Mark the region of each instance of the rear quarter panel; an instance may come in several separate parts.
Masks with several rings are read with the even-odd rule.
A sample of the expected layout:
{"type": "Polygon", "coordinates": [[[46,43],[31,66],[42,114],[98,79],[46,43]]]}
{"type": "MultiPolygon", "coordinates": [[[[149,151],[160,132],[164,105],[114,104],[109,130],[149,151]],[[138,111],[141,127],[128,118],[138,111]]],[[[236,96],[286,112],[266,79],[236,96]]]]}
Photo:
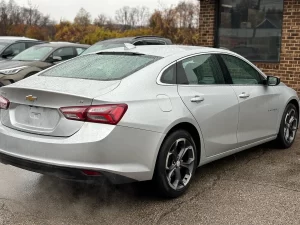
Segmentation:
{"type": "MultiPolygon", "coordinates": [[[[118,126],[128,127],[143,130],[145,130],[162,134],[159,143],[153,143],[154,153],[153,164],[153,168],[155,167],[156,159],[158,152],[166,134],[175,126],[180,123],[187,122],[195,126],[200,136],[200,139],[202,139],[200,128],[192,115],[182,101],[178,93],[177,85],[158,85],[156,80],[161,70],[171,62],[160,60],[162,61],[149,66],[145,69],[139,71],[133,75],[122,80],[118,88],[107,94],[95,98],[93,102],[94,105],[101,102],[114,103],[125,103],[128,105],[128,109],[118,126]]],[[[139,141],[143,142],[143,140],[135,140],[139,141]]]]}

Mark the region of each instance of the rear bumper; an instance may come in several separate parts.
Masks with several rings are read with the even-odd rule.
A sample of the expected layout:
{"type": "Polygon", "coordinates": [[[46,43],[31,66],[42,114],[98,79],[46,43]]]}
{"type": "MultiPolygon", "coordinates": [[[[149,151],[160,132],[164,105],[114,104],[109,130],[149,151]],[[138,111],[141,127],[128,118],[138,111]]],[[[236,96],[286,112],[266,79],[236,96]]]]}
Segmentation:
{"type": "Polygon", "coordinates": [[[82,179],[82,175],[81,170],[87,170],[98,171],[114,183],[120,183],[119,180],[129,180],[138,181],[151,180],[153,175],[157,154],[164,135],[160,133],[118,126],[105,125],[101,124],[85,123],[83,127],[74,135],[66,138],[52,137],[31,134],[11,129],[0,124],[0,157],[2,162],[33,171],[41,173],[54,175],[66,179],[82,179]]]}
{"type": "Polygon", "coordinates": [[[31,161],[5,155],[0,153],[0,162],[4,164],[13,166],[30,171],[38,173],[52,176],[67,180],[78,181],[82,182],[95,181],[106,179],[107,180],[114,184],[131,183],[136,181],[136,180],[125,177],[119,175],[101,171],[96,171],[101,173],[99,176],[89,176],[83,173],[83,171],[79,169],[73,168],[55,166],[31,161]]]}

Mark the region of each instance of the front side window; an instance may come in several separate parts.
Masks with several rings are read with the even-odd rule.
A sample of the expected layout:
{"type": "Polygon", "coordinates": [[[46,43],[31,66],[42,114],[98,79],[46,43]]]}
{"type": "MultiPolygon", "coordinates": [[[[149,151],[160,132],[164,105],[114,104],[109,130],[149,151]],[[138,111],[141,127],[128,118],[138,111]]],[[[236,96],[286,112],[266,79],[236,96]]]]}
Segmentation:
{"type": "Polygon", "coordinates": [[[4,55],[7,51],[8,52],[12,51],[12,56],[18,55],[20,53],[26,49],[26,44],[24,43],[15,43],[17,44],[13,44],[4,51],[4,55]]]}
{"type": "Polygon", "coordinates": [[[38,45],[36,45],[22,52],[13,58],[12,59],[12,60],[23,61],[39,61],[44,59],[53,49],[52,47],[45,47],[47,46],[42,47],[38,45]]]}
{"type": "Polygon", "coordinates": [[[250,65],[244,61],[236,57],[228,55],[220,55],[223,60],[229,72],[232,79],[233,84],[244,85],[262,84],[263,82],[263,78],[257,70],[255,69],[250,65]]]}
{"type": "Polygon", "coordinates": [[[217,46],[226,48],[239,54],[252,61],[279,61],[280,57],[281,38],[283,15],[283,0],[270,1],[264,0],[221,0],[219,4],[219,18],[218,29],[217,46]]]}
{"type": "Polygon", "coordinates": [[[72,58],[76,56],[74,53],[74,49],[71,47],[67,47],[65,48],[61,48],[53,52],[53,57],[57,56],[62,58],[62,60],[67,60],[72,58]]]}
{"type": "Polygon", "coordinates": [[[76,48],[77,55],[79,55],[83,53],[86,49],[84,48],[76,48]]]}
{"type": "Polygon", "coordinates": [[[107,81],[110,80],[120,80],[132,74],[154,62],[160,59],[160,57],[145,55],[140,55],[120,53],[111,53],[107,52],[102,54],[94,54],[81,56],[67,62],[58,65],[48,70],[42,74],[42,76],[61,77],[71,78],[86,79],[107,81]]]}
{"type": "Polygon", "coordinates": [[[224,76],[220,67],[217,59],[215,55],[211,55],[207,54],[208,55],[201,55],[188,58],[179,62],[177,70],[178,78],[178,84],[202,85],[225,84],[224,76]]]}

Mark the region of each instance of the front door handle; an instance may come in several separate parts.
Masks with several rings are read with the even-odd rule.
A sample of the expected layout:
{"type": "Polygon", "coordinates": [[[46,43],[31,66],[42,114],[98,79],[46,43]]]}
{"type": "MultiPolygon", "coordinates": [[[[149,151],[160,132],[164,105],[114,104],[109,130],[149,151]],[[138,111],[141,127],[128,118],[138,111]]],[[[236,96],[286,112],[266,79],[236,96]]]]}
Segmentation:
{"type": "Polygon", "coordinates": [[[204,101],[204,97],[199,96],[196,96],[190,100],[192,101],[190,102],[197,103],[204,101]]]}
{"type": "Polygon", "coordinates": [[[239,94],[239,98],[245,99],[250,97],[250,94],[248,94],[244,92],[240,95],[239,94]]]}

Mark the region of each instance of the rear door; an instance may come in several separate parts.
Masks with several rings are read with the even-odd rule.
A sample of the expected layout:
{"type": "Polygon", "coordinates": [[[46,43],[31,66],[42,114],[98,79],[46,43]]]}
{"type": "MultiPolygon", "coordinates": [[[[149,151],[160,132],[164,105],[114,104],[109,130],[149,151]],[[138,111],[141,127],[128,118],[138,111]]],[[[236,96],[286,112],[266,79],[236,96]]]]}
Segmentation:
{"type": "Polygon", "coordinates": [[[197,121],[199,125],[204,139],[204,143],[207,157],[212,156],[234,149],[237,145],[237,139],[238,111],[239,111],[237,98],[235,93],[231,86],[226,83],[227,79],[223,74],[217,58],[215,55],[205,54],[190,57],[178,62],[177,65],[177,72],[178,92],[186,106],[191,112],[197,121]]]}
{"type": "Polygon", "coordinates": [[[220,55],[232,79],[232,86],[239,100],[239,120],[237,136],[239,144],[242,146],[277,134],[277,130],[276,132],[277,121],[279,114],[278,106],[279,94],[276,90],[276,87],[271,87],[264,84],[264,78],[258,70],[257,70],[244,60],[231,55],[220,55]]]}

